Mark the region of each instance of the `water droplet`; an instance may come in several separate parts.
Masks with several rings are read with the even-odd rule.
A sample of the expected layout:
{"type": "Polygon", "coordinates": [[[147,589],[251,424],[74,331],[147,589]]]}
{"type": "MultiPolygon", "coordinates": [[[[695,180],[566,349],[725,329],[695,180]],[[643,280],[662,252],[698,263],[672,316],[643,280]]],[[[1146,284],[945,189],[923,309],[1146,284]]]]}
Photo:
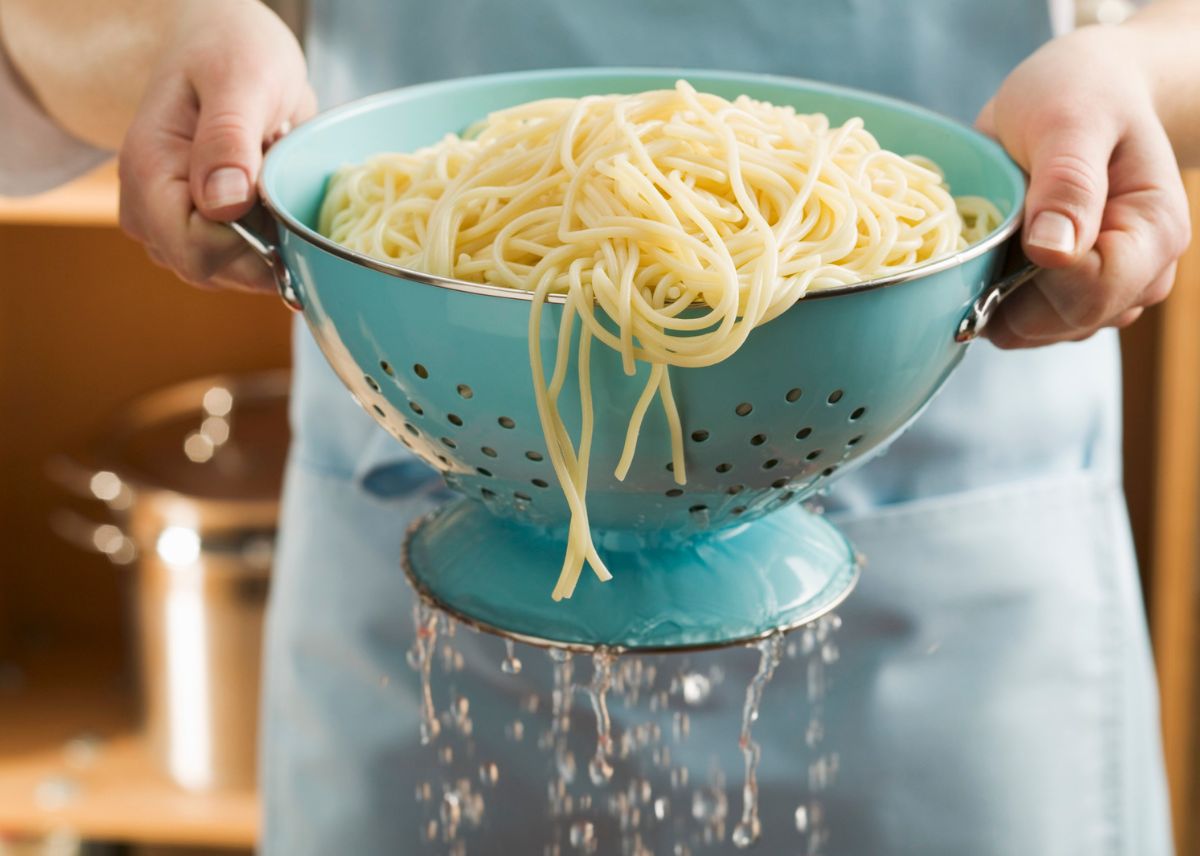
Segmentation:
{"type": "Polygon", "coordinates": [[[564,751],[559,754],[556,760],[556,766],[560,777],[568,784],[574,781],[576,770],[576,764],[574,754],[568,751],[564,751]]]}
{"type": "Polygon", "coordinates": [[[494,785],[498,782],[499,774],[498,764],[491,762],[480,766],[479,772],[479,776],[481,784],[490,785],[494,785]]]}
{"type": "Polygon", "coordinates": [[[742,816],[733,833],[733,841],[738,848],[749,847],[759,836],[761,827],[758,814],[758,789],[756,773],[762,750],[751,736],[751,725],[757,718],[765,688],[772,677],[781,660],[782,648],[782,634],[776,634],[763,640],[756,645],[760,655],[758,669],[746,691],[739,744],[743,754],[745,769],[742,816]]]}
{"type": "Polygon", "coordinates": [[[589,763],[589,777],[593,784],[597,786],[602,786],[611,780],[614,771],[613,768],[606,759],[599,757],[593,757],[589,763]]]}
{"type": "Polygon", "coordinates": [[[461,821],[461,807],[459,795],[455,790],[449,790],[443,794],[443,798],[440,810],[441,821],[447,837],[451,839],[455,837],[458,825],[461,821]]]}
{"type": "Polygon", "coordinates": [[[815,747],[820,743],[824,736],[823,724],[820,718],[814,715],[810,720],[806,729],[805,736],[805,742],[811,748],[815,747]]]}
{"type": "Polygon", "coordinates": [[[742,821],[737,824],[734,829],[732,835],[732,840],[735,846],[740,849],[744,849],[752,845],[759,837],[761,833],[761,824],[756,816],[749,822],[742,821]]]}
{"type": "Polygon", "coordinates": [[[509,724],[506,728],[506,736],[515,742],[519,742],[523,740],[524,734],[524,725],[522,721],[518,719],[509,724]]]}
{"type": "Polygon", "coordinates": [[[795,811],[794,818],[797,831],[802,833],[807,830],[809,823],[807,807],[801,804],[795,811]]]}
{"type": "Polygon", "coordinates": [[[681,677],[681,689],[684,700],[688,705],[696,706],[704,703],[710,697],[712,686],[709,678],[699,673],[687,673],[681,677]]]}
{"type": "Polygon", "coordinates": [[[672,723],[672,733],[676,742],[680,742],[686,739],[690,732],[690,718],[685,712],[677,711],[673,714],[672,723]]]}
{"type": "Polygon", "coordinates": [[[505,641],[506,654],[501,664],[501,669],[505,674],[514,675],[519,674],[522,668],[522,664],[515,654],[515,646],[513,640],[507,638],[505,641]]]}
{"type": "Polygon", "coordinates": [[[569,833],[569,839],[571,846],[577,849],[590,849],[595,841],[595,831],[594,826],[591,822],[585,821],[577,821],[570,826],[569,833]]]}
{"type": "Polygon", "coordinates": [[[654,802],[654,815],[660,821],[665,819],[669,812],[669,803],[666,797],[659,797],[654,802]]]}

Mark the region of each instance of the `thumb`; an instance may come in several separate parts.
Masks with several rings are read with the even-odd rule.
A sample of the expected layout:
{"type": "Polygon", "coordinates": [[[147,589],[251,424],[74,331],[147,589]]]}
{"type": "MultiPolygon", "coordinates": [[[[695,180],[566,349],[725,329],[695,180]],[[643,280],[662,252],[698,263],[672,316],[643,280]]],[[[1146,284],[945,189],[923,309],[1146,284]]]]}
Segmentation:
{"type": "Polygon", "coordinates": [[[1072,265],[1095,244],[1099,232],[1108,192],[1108,165],[1116,143],[1116,136],[1107,134],[1104,129],[1090,128],[1060,117],[1036,137],[1028,151],[1030,183],[1026,200],[1023,242],[1027,258],[1044,268],[1058,268],[1072,265]]]}
{"type": "Polygon", "coordinates": [[[978,130],[986,135],[994,138],[998,135],[995,118],[995,98],[991,98],[981,109],[975,120],[975,126],[978,130]]]}
{"type": "Polygon", "coordinates": [[[190,190],[196,209],[209,220],[231,221],[249,212],[255,196],[254,185],[258,175],[270,111],[259,87],[233,80],[207,90],[197,87],[200,108],[190,161],[190,190]]]}

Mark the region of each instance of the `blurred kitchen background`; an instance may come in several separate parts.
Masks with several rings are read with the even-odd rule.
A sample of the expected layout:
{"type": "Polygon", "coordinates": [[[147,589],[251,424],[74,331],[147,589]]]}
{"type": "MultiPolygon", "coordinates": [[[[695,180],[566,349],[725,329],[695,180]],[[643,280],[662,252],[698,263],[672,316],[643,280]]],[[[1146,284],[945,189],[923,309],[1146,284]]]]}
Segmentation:
{"type": "MultiPolygon", "coordinates": [[[[117,186],[111,163],[68,186],[35,199],[0,199],[0,628],[0,856],[204,856],[250,852],[259,824],[254,778],[259,647],[282,462],[287,440],[285,416],[290,317],[277,299],[203,292],[186,287],[155,265],[116,228],[117,186]]],[[[1175,294],[1125,333],[1126,481],[1161,685],[1162,716],[1180,856],[1200,853],[1200,633],[1200,335],[1200,246],[1197,242],[1180,266],[1175,294]]],[[[1117,20],[1129,11],[1123,0],[1084,0],[1082,19],[1117,20]]],[[[1200,224],[1200,174],[1188,176],[1193,221],[1200,224]]]]}

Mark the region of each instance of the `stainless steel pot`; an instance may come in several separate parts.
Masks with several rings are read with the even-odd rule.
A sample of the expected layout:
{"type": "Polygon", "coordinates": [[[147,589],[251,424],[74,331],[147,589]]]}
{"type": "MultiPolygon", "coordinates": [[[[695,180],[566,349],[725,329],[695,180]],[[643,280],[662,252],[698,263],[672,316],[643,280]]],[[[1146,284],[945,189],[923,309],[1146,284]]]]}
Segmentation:
{"type": "Polygon", "coordinates": [[[163,770],[181,786],[193,790],[244,789],[254,787],[262,626],[288,438],[287,413],[288,372],[277,371],[249,375],[213,377],[173,386],[138,399],[123,410],[85,460],[57,459],[50,467],[51,477],[78,495],[103,501],[111,513],[110,522],[96,523],[64,510],[53,520],[57,532],[80,545],[106,554],[115,564],[136,564],[136,603],[138,668],[146,736],[163,770]]]}

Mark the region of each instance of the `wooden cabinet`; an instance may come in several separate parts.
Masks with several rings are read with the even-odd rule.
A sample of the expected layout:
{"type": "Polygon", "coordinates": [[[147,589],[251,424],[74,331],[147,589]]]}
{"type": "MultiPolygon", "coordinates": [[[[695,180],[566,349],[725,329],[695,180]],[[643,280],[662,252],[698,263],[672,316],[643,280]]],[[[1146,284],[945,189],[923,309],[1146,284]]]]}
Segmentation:
{"type": "Polygon", "coordinates": [[[35,200],[0,200],[0,832],[35,831],[66,824],[85,835],[137,842],[250,846],[257,828],[257,801],[253,794],[198,798],[176,789],[156,772],[137,733],[137,711],[128,664],[126,570],[62,543],[50,532],[49,516],[68,499],[45,478],[45,463],[55,454],[80,448],[124,401],[161,386],[209,374],[289,365],[290,315],[276,297],[206,292],[188,287],[154,264],[116,228],[116,176],[111,165],[73,185],[35,200]],[[71,739],[92,735],[93,759],[80,768],[71,739]],[[54,789],[63,777],[77,786],[74,797],[55,800],[54,789]]]}

